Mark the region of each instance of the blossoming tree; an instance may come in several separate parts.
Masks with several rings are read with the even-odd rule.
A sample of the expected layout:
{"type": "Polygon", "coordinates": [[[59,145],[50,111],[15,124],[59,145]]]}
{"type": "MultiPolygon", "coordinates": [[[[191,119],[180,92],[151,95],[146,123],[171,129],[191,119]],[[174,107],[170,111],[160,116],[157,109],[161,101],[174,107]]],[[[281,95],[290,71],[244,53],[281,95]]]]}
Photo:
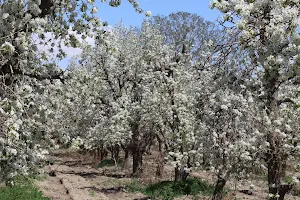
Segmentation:
{"type": "MultiPolygon", "coordinates": [[[[75,34],[80,35],[83,40],[88,36],[92,37],[92,33],[97,33],[98,27],[104,24],[99,21],[94,15],[98,10],[94,5],[95,1],[89,0],[80,2],[73,0],[64,1],[60,0],[55,1],[51,0],[30,0],[26,1],[20,0],[13,1],[5,0],[0,2],[0,106],[0,116],[1,120],[0,131],[0,178],[8,183],[17,175],[24,175],[31,171],[33,167],[43,156],[46,152],[39,146],[48,147],[43,142],[47,139],[54,138],[50,135],[53,131],[52,120],[55,109],[53,105],[55,102],[52,95],[59,91],[59,84],[54,84],[55,80],[64,81],[65,77],[64,73],[56,64],[57,59],[63,58],[66,54],[62,49],[63,45],[75,47],[80,46],[80,40],[76,38],[75,34]]],[[[133,0],[129,1],[138,12],[142,12],[137,2],[133,0]]],[[[120,5],[120,1],[112,0],[108,3],[112,6],[116,6],[120,5]]]]}
{"type": "Polygon", "coordinates": [[[285,129],[290,126],[289,120],[284,124],[284,115],[282,108],[295,103],[292,99],[286,97],[285,86],[292,86],[299,83],[299,33],[296,31],[299,26],[299,2],[294,0],[290,1],[273,0],[259,1],[228,1],[222,0],[220,1],[213,1],[212,6],[217,8],[224,13],[224,20],[234,23],[234,26],[240,30],[239,39],[239,43],[241,47],[249,51],[254,70],[253,76],[257,76],[260,84],[256,90],[261,108],[266,111],[261,119],[265,119],[263,127],[260,131],[264,134],[266,139],[265,152],[262,157],[266,163],[268,171],[268,179],[270,199],[284,199],[285,194],[291,189],[291,185],[282,182],[285,172],[285,164],[287,160],[297,148],[297,144],[294,148],[286,148],[294,137],[297,130],[285,129]]]}

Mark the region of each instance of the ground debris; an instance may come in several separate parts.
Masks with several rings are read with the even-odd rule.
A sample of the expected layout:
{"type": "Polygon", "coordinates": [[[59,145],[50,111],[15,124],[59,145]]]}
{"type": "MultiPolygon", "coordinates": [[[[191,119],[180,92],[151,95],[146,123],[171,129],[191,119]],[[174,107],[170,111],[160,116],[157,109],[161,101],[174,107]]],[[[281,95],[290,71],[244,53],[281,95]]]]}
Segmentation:
{"type": "Polygon", "coordinates": [[[153,197],[143,197],[141,198],[137,198],[133,200],[159,200],[153,197]]]}
{"type": "Polygon", "coordinates": [[[90,186],[92,187],[85,187],[80,189],[89,189],[96,192],[100,192],[106,194],[115,194],[120,192],[125,191],[125,187],[120,187],[106,188],[102,188],[100,189],[94,186],[90,186]]]}
{"type": "Polygon", "coordinates": [[[249,195],[253,195],[253,192],[250,190],[239,190],[239,192],[249,195]]]}

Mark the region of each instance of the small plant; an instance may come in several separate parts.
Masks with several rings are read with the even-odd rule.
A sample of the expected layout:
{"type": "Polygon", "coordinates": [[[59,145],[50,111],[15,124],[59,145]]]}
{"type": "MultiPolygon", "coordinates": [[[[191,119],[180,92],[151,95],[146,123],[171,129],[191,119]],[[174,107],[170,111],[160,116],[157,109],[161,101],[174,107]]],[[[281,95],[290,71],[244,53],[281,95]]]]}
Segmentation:
{"type": "Polygon", "coordinates": [[[289,184],[290,183],[294,182],[293,181],[292,177],[290,176],[285,176],[283,179],[284,182],[289,184]]]}
{"type": "Polygon", "coordinates": [[[135,192],[139,192],[144,193],[145,191],[145,187],[140,184],[139,183],[137,179],[132,179],[131,184],[130,182],[130,186],[129,184],[127,188],[128,190],[128,192],[135,193],[135,192]]]}
{"type": "Polygon", "coordinates": [[[96,192],[91,190],[90,189],[89,194],[93,197],[97,196],[96,195],[96,192]]]}
{"type": "Polygon", "coordinates": [[[298,163],[295,168],[296,168],[296,171],[300,171],[300,164],[298,163]]]}

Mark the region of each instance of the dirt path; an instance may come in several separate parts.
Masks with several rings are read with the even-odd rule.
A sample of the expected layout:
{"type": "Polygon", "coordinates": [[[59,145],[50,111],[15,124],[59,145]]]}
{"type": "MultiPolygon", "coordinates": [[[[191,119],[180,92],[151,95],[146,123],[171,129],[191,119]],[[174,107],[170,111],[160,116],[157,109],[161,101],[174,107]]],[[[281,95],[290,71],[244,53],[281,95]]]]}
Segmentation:
{"type": "Polygon", "coordinates": [[[50,174],[46,179],[41,181],[37,181],[36,184],[46,197],[55,200],[132,200],[138,198],[144,197],[143,195],[138,193],[134,194],[128,193],[124,190],[122,186],[127,183],[130,183],[130,178],[125,178],[119,179],[105,176],[103,170],[99,170],[92,167],[85,161],[87,160],[82,160],[80,155],[67,155],[69,156],[54,157],[52,158],[56,164],[50,166],[46,166],[44,170],[46,174],[50,174]]]}
{"type": "MultiPolygon", "coordinates": [[[[133,200],[145,197],[142,193],[128,193],[125,186],[130,184],[132,180],[126,177],[124,173],[122,174],[122,169],[115,169],[115,171],[108,170],[104,168],[100,169],[95,168],[89,157],[85,157],[75,152],[69,152],[64,151],[60,152],[57,152],[52,158],[55,164],[47,166],[44,169],[45,173],[50,175],[45,180],[37,181],[36,184],[46,197],[48,197],[53,200],[133,200]]],[[[253,180],[252,182],[246,181],[237,183],[239,190],[248,190],[251,183],[255,184],[252,196],[239,192],[231,192],[232,195],[225,198],[227,200],[239,199],[252,200],[262,200],[266,198],[267,194],[267,186],[265,182],[261,180],[253,180]]],[[[193,172],[191,176],[205,180],[213,184],[213,179],[212,175],[206,172],[193,172]]],[[[300,200],[300,197],[298,197],[287,195],[285,199],[288,200],[300,200]]],[[[191,200],[195,198],[188,196],[183,196],[185,197],[176,198],[176,200],[191,200]]],[[[173,169],[166,165],[166,174],[170,174],[171,177],[173,169]]],[[[230,182],[226,186],[234,191],[235,184],[230,182]]],[[[151,178],[153,173],[150,171],[147,176],[148,179],[151,178]]],[[[208,197],[202,197],[198,200],[211,199],[208,197]]],[[[153,166],[148,166],[149,169],[153,169],[153,166]]]]}
{"type": "MultiPolygon", "coordinates": [[[[227,197],[226,199],[230,200],[234,198],[240,200],[265,200],[268,195],[268,191],[267,182],[262,180],[256,179],[252,180],[246,180],[235,182],[229,181],[226,183],[226,187],[231,189],[231,190],[236,192],[230,192],[232,193],[232,197],[227,197]],[[243,191],[248,192],[251,184],[253,185],[253,189],[251,190],[252,194],[251,195],[247,195],[247,194],[240,192],[243,191]]],[[[214,184],[215,179],[211,173],[207,172],[194,172],[190,174],[192,175],[190,176],[197,178],[202,179],[210,183],[210,184],[214,184]]],[[[300,196],[293,196],[290,194],[285,195],[285,200],[300,200],[300,196]]],[[[299,184],[296,186],[299,187],[299,184]]]]}

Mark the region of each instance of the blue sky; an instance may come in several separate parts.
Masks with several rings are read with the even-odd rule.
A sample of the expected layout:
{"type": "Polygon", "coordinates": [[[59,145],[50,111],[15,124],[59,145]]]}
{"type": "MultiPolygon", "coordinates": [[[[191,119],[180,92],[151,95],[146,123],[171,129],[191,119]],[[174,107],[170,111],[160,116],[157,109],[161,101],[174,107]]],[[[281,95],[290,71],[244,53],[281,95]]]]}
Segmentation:
{"type": "MultiPolygon", "coordinates": [[[[196,13],[201,16],[207,20],[212,21],[216,20],[220,14],[217,10],[213,10],[209,8],[210,0],[136,0],[140,3],[140,7],[146,11],[149,10],[152,12],[152,15],[167,15],[173,12],[184,11],[192,13],[196,13]]],[[[145,17],[141,14],[135,12],[134,9],[127,0],[123,0],[121,5],[117,8],[110,7],[106,2],[106,4],[102,3],[98,0],[97,6],[99,10],[98,15],[102,20],[107,21],[112,25],[118,22],[122,19],[125,25],[136,25],[136,26],[140,25],[145,17]]]]}
{"type": "MultiPolygon", "coordinates": [[[[205,20],[214,21],[222,15],[216,10],[209,9],[210,1],[212,0],[136,0],[140,3],[140,7],[145,11],[149,11],[148,10],[152,12],[152,16],[157,15],[168,15],[173,12],[182,11],[193,13],[196,13],[205,19],[205,20]]],[[[102,21],[107,21],[109,25],[114,25],[122,20],[123,24],[127,26],[139,26],[146,17],[142,14],[137,13],[130,3],[129,4],[127,0],[123,0],[121,5],[119,7],[115,8],[109,6],[108,3],[103,3],[102,4],[100,0],[96,0],[96,5],[99,11],[96,15],[101,18],[102,21]]],[[[68,61],[71,58],[67,58],[62,61],[59,64],[60,67],[65,68],[67,67],[68,61]]],[[[69,48],[67,50],[70,55],[78,54],[78,50],[69,48]]]]}

